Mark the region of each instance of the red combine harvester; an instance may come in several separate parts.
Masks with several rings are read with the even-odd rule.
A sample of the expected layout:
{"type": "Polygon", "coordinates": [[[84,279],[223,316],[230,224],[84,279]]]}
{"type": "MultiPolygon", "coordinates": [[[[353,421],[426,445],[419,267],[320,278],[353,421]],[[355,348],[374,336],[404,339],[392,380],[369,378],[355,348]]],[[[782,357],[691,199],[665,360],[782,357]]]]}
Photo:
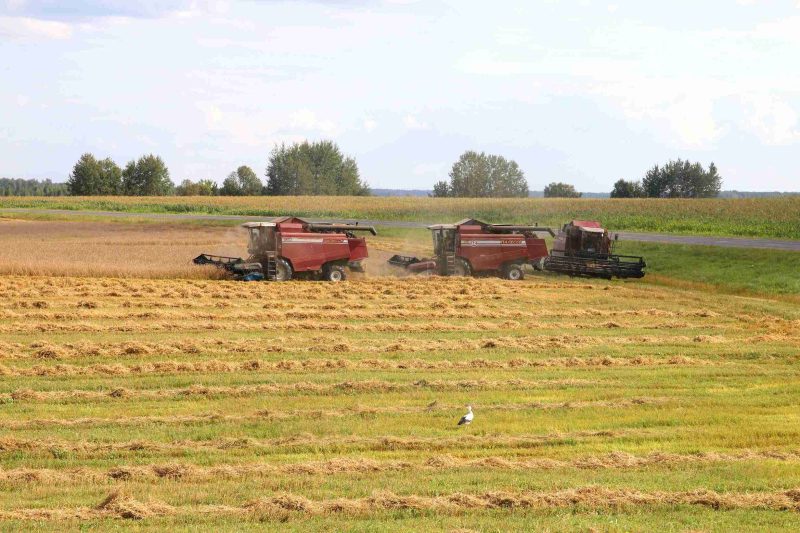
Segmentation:
{"type": "Polygon", "coordinates": [[[548,233],[554,237],[553,231],[549,228],[534,226],[488,224],[474,219],[466,219],[454,224],[444,224],[429,226],[433,237],[434,257],[422,259],[407,256],[395,255],[388,260],[389,264],[404,268],[411,272],[430,275],[435,274],[446,276],[462,276],[491,274],[500,275],[507,279],[516,280],[524,278],[524,264],[530,264],[537,268],[541,268],[542,262],[548,255],[547,247],[544,239],[537,237],[537,233],[548,233]]]}
{"type": "Polygon", "coordinates": [[[573,220],[564,226],[555,239],[550,256],[544,262],[544,270],[575,276],[610,278],[615,276],[619,278],[640,278],[644,276],[645,263],[643,257],[619,255],[612,253],[617,236],[612,241],[607,230],[597,222],[573,220]]]}
{"type": "Polygon", "coordinates": [[[248,281],[264,280],[285,281],[297,276],[334,281],[343,281],[346,277],[345,268],[357,272],[364,272],[361,261],[368,256],[366,239],[355,236],[354,232],[366,231],[376,235],[374,227],[355,224],[313,223],[294,217],[281,217],[265,222],[249,222],[241,225],[249,232],[248,259],[202,254],[192,261],[199,265],[214,265],[231,273],[236,279],[248,281]]]}

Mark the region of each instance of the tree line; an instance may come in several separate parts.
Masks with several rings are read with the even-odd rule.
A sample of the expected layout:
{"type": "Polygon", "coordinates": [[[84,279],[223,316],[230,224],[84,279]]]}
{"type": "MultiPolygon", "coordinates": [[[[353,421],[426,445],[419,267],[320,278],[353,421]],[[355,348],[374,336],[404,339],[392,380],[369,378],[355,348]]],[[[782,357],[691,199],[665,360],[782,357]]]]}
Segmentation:
{"type": "Polygon", "coordinates": [[[75,164],[66,184],[71,195],[86,196],[119,195],[142,196],[160,196],[174,194],[175,187],[169,176],[168,168],[160,157],[152,154],[140,157],[127,163],[123,170],[110,158],[99,160],[89,153],[85,153],[75,164]]]}
{"type": "MultiPolygon", "coordinates": [[[[151,154],[129,161],[122,169],[110,158],[98,159],[91,153],[83,154],[74,166],[66,184],[55,184],[49,181],[0,179],[0,195],[58,195],[65,194],[86,196],[109,195],[154,196],[174,195],[193,196],[324,195],[357,196],[370,195],[369,185],[360,178],[358,166],[354,158],[344,155],[335,142],[323,140],[276,146],[269,154],[264,182],[249,166],[241,165],[223,180],[221,185],[210,179],[184,180],[176,186],[172,181],[168,169],[161,157],[151,154]]],[[[498,155],[469,150],[463,153],[452,166],[447,179],[434,184],[431,197],[528,197],[530,193],[524,173],[517,162],[498,155]]],[[[611,198],[663,197],[677,198],[718,196],[721,188],[721,178],[713,161],[706,170],[701,164],[678,159],[649,169],[640,181],[618,180],[611,193],[611,198]]],[[[544,197],[580,198],[582,194],[571,184],[553,181],[544,188],[544,197]]]]}
{"type": "Polygon", "coordinates": [[[704,198],[717,197],[721,191],[722,179],[718,172],[717,168],[712,161],[707,170],[698,162],[692,163],[687,160],[672,160],[662,166],[656,165],[647,171],[641,181],[628,181],[621,179],[615,183],[611,192],[611,198],[704,198]]]}
{"type": "MultiPolygon", "coordinates": [[[[528,185],[523,172],[515,161],[506,159],[501,156],[467,151],[453,165],[449,174],[449,181],[445,180],[435,183],[432,197],[529,197],[528,185]]],[[[698,198],[717,197],[721,189],[722,180],[713,161],[706,170],[701,164],[677,159],[662,166],[656,165],[648,171],[641,181],[617,180],[611,193],[611,198],[637,198],[644,197],[667,198],[698,198]]],[[[578,198],[582,196],[573,185],[561,182],[550,182],[544,189],[544,198],[578,198]]]]}
{"type": "Polygon", "coordinates": [[[66,183],[54,183],[49,179],[42,180],[28,179],[0,178],[0,196],[63,196],[69,194],[66,183]]]}
{"type": "Polygon", "coordinates": [[[195,196],[320,195],[368,195],[370,191],[367,183],[361,180],[355,159],[344,155],[336,144],[330,141],[319,141],[310,143],[306,141],[288,146],[284,144],[275,147],[269,155],[265,184],[249,166],[241,165],[224,179],[221,186],[209,179],[194,181],[186,179],[176,186],[171,180],[168,168],[161,157],[150,154],[128,162],[123,170],[110,158],[99,160],[92,154],[84,154],[74,166],[66,185],[67,192],[72,195],[117,195],[150,196],[176,195],[195,196]]]}

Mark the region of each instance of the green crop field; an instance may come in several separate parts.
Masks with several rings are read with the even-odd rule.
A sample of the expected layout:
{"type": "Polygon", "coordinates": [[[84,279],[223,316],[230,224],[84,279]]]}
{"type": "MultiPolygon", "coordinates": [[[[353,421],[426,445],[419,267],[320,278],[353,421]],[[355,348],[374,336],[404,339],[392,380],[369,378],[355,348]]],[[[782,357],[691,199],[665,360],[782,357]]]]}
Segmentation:
{"type": "Polygon", "coordinates": [[[423,254],[431,247],[426,230],[390,229],[371,239],[369,273],[341,284],[315,282],[241,283],[207,278],[215,273],[186,265],[199,252],[242,254],[245,238],[236,228],[187,224],[0,220],[0,522],[3,530],[242,530],[337,531],[724,530],[796,530],[800,525],[800,315],[794,253],[623,243],[626,252],[644,253],[651,267],[643,281],[574,280],[540,272],[518,283],[489,278],[400,278],[379,265],[394,250],[423,254]],[[470,403],[476,419],[470,426],[455,426],[470,403]]]}
{"type": "Polygon", "coordinates": [[[596,219],[612,230],[624,230],[675,233],[800,239],[800,196],[754,199],[489,199],[474,198],[452,199],[384,197],[263,197],[60,197],[56,198],[10,197],[0,198],[0,208],[39,208],[131,212],[217,214],[260,216],[294,215],[299,216],[433,222],[445,222],[474,217],[496,223],[537,223],[557,227],[571,219],[596,219]]]}

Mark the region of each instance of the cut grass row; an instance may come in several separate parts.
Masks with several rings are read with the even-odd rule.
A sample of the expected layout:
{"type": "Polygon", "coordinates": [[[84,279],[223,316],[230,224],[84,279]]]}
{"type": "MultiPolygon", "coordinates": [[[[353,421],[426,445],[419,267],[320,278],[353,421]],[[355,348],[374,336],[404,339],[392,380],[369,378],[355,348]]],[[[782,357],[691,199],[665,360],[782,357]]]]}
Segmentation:
{"type": "MultiPolygon", "coordinates": [[[[219,531],[240,531],[244,529],[262,529],[279,523],[282,532],[354,531],[382,532],[388,529],[408,531],[480,531],[490,533],[529,532],[533,523],[537,529],[545,531],[585,531],[595,529],[606,531],[650,531],[654,524],[676,531],[757,531],[796,532],[797,520],[793,513],[779,513],[763,509],[729,509],[722,512],[709,506],[656,504],[641,508],[619,506],[597,507],[577,505],[565,513],[551,508],[535,509],[517,509],[513,514],[503,509],[445,514],[428,512],[412,509],[392,509],[365,516],[341,514],[335,517],[306,515],[302,521],[294,519],[302,513],[281,512],[270,514],[262,512],[244,513],[233,515],[210,513],[203,514],[196,512],[161,515],[150,512],[142,523],[128,524],[125,530],[152,531],[194,532],[200,529],[219,531]]],[[[109,528],[109,518],[79,519],[73,515],[60,514],[58,524],[68,529],[104,530],[109,528]]],[[[6,529],[13,532],[52,531],[52,522],[40,516],[38,520],[6,520],[6,529]]],[[[95,503],[99,505],[109,497],[107,493],[95,494],[95,503]]],[[[144,505],[128,506],[128,514],[137,515],[130,509],[148,509],[146,501],[144,505]]]]}
{"type": "Polygon", "coordinates": [[[366,279],[339,285],[309,282],[246,284],[220,281],[0,276],[1,364],[9,370],[0,387],[0,516],[3,529],[44,529],[63,526],[127,529],[152,528],[238,530],[249,527],[319,530],[465,527],[511,530],[541,523],[584,528],[615,524],[641,530],[658,519],[676,527],[712,528],[736,515],[740,525],[786,530],[797,518],[792,491],[800,485],[800,415],[800,376],[796,367],[799,310],[789,302],[703,293],[645,284],[539,277],[513,283],[495,279],[366,279]],[[454,427],[466,403],[474,404],[477,416],[471,427],[454,427]],[[103,374],[103,368],[132,370],[140,364],[146,373],[103,374]],[[315,330],[318,323],[347,326],[334,332],[315,330]],[[369,317],[380,312],[399,313],[376,320],[369,317]],[[322,314],[343,318],[319,321],[322,314]]]}

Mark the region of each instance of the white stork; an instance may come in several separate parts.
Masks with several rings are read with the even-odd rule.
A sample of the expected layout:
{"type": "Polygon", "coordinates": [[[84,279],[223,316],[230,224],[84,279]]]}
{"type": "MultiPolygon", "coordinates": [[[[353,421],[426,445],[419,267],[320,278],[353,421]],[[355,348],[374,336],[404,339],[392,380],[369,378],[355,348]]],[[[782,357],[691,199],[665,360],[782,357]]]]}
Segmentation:
{"type": "Polygon", "coordinates": [[[471,423],[474,417],[474,413],[473,413],[471,405],[466,405],[468,411],[459,421],[457,425],[467,425],[471,423]]]}

